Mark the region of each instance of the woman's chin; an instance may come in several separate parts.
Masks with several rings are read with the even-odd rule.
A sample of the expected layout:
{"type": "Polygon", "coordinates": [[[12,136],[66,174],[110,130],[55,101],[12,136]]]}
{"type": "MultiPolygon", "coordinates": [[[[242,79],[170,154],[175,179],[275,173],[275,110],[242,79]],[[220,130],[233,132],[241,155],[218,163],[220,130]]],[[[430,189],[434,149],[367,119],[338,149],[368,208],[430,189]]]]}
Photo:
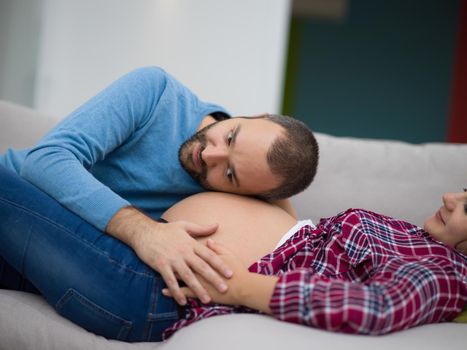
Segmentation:
{"type": "Polygon", "coordinates": [[[423,225],[423,229],[430,234],[431,234],[430,231],[432,230],[432,226],[433,226],[436,220],[436,219],[435,215],[432,215],[425,220],[423,225]]]}

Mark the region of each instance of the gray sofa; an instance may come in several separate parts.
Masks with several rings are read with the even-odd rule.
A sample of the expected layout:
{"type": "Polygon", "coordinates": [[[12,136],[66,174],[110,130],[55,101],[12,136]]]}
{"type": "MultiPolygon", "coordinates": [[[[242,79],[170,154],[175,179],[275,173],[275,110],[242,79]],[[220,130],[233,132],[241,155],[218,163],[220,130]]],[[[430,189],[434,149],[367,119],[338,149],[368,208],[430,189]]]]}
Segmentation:
{"type": "MultiPolygon", "coordinates": [[[[65,349],[69,350],[96,349],[165,349],[311,349],[379,349],[421,349],[425,350],[446,348],[461,349],[467,347],[467,325],[452,323],[427,325],[380,337],[359,336],[334,333],[278,321],[266,316],[249,314],[221,316],[204,320],[181,330],[165,343],[138,343],[132,344],[108,340],[85,331],[58,315],[41,297],[19,292],[0,290],[0,349],[65,349]]],[[[421,225],[424,219],[440,206],[442,193],[448,191],[458,191],[467,186],[467,145],[431,144],[415,145],[399,142],[341,138],[323,134],[318,134],[322,157],[318,174],[314,183],[309,189],[292,199],[301,218],[310,218],[315,221],[320,217],[333,215],[350,207],[361,207],[397,217],[421,225]]],[[[35,112],[29,109],[0,100],[0,153],[8,147],[24,147],[32,144],[58,120],[35,112]]]]}

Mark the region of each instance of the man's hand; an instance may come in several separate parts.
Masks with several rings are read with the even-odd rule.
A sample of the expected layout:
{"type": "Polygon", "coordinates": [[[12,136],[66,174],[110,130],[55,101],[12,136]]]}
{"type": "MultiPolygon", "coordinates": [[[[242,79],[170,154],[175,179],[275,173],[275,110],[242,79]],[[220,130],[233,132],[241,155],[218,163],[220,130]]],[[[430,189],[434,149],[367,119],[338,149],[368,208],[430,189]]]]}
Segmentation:
{"type": "Polygon", "coordinates": [[[190,236],[207,236],[217,231],[217,224],[205,227],[183,221],[168,223],[159,223],[151,219],[134,208],[122,208],[112,219],[107,227],[107,232],[129,245],[144,262],[160,273],[177,302],[181,305],[186,304],[186,298],[178,284],[177,278],[181,279],[193,292],[200,300],[206,303],[211,300],[209,295],[196,276],[202,276],[204,283],[221,294],[227,290],[227,286],[220,274],[229,279],[232,275],[232,270],[211,250],[190,236]]]}
{"type": "MultiPolygon", "coordinates": [[[[207,242],[208,247],[218,254],[222,259],[226,263],[233,269],[233,276],[227,281],[228,289],[225,293],[220,293],[213,288],[207,281],[200,276],[198,276],[201,282],[216,303],[231,305],[243,305],[263,312],[268,314],[272,313],[269,305],[278,277],[274,276],[267,276],[249,272],[247,268],[241,263],[240,259],[224,246],[209,239],[207,242]]],[[[191,298],[197,298],[197,294],[189,287],[184,287],[182,290],[185,296],[191,298]]],[[[173,296],[172,292],[165,288],[162,293],[167,296],[173,296]]]]}

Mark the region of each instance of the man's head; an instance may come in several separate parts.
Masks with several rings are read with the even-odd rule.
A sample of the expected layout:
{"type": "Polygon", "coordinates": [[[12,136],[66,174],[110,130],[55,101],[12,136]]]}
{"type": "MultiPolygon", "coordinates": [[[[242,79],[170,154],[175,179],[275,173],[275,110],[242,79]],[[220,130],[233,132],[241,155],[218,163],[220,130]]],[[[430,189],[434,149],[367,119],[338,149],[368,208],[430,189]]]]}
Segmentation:
{"type": "Polygon", "coordinates": [[[214,190],[255,196],[269,200],[287,198],[305,189],[311,182],[315,175],[318,162],[318,145],[312,133],[304,123],[288,117],[275,115],[264,115],[259,117],[239,117],[212,123],[200,130],[181,146],[179,153],[180,162],[187,172],[201,183],[203,187],[214,190]]]}

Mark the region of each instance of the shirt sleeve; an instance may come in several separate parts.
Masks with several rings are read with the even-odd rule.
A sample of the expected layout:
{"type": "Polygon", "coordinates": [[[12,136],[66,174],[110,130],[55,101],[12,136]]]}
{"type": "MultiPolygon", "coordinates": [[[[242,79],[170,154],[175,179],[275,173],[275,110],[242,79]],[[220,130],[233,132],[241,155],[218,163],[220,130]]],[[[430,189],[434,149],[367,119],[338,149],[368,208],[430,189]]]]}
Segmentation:
{"type": "Polygon", "coordinates": [[[20,171],[20,175],[53,197],[63,205],[99,229],[104,230],[110,220],[121,207],[128,206],[128,202],[99,181],[88,171],[95,163],[105,159],[106,155],[121,145],[149,120],[166,86],[167,75],[162,69],[152,67],[138,69],[122,77],[71,114],[48,133],[27,155],[20,171]]]}
{"type": "Polygon", "coordinates": [[[412,262],[390,261],[365,282],[354,282],[320,276],[308,269],[300,269],[284,273],[276,285],[270,304],[273,315],[281,320],[340,332],[378,335],[419,325],[453,319],[463,308],[465,288],[461,279],[455,272],[448,259],[434,258],[432,259],[412,262]]]}

